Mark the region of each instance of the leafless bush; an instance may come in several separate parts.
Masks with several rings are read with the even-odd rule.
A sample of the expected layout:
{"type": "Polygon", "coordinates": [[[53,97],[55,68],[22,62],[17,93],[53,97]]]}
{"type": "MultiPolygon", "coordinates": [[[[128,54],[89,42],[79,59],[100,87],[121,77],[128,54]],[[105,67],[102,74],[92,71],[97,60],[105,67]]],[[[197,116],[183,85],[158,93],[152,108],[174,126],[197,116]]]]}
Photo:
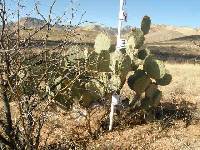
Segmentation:
{"type": "MultiPolygon", "coordinates": [[[[0,144],[1,148],[18,149],[38,149],[41,141],[41,130],[44,124],[46,117],[45,115],[50,105],[55,104],[62,105],[63,107],[67,107],[71,105],[70,96],[70,88],[79,78],[85,74],[84,70],[77,64],[69,66],[64,65],[66,61],[62,54],[77,38],[81,36],[76,32],[76,28],[83,23],[82,19],[84,12],[81,16],[80,20],[77,24],[72,26],[72,20],[77,16],[75,16],[77,9],[72,7],[70,10],[71,17],[67,18],[70,20],[67,25],[63,26],[65,30],[65,38],[52,44],[50,40],[52,29],[61,22],[68,12],[66,11],[60,17],[53,17],[53,10],[57,0],[54,0],[49,9],[49,12],[47,16],[43,15],[40,11],[38,2],[35,5],[35,10],[45,24],[35,29],[26,29],[26,27],[20,25],[20,11],[22,7],[21,1],[19,0],[17,4],[17,22],[13,26],[9,21],[10,13],[5,0],[0,1],[1,36],[0,37],[0,99],[3,105],[4,115],[0,119],[0,124],[2,131],[0,128],[0,144]],[[13,109],[17,109],[19,118],[14,118],[12,113],[13,109]],[[11,102],[18,103],[16,108],[11,107],[11,102]],[[38,40],[37,35],[40,34],[41,38],[38,40]],[[24,37],[23,33],[29,33],[24,37]]],[[[74,2],[71,0],[71,5],[74,2]]]]}

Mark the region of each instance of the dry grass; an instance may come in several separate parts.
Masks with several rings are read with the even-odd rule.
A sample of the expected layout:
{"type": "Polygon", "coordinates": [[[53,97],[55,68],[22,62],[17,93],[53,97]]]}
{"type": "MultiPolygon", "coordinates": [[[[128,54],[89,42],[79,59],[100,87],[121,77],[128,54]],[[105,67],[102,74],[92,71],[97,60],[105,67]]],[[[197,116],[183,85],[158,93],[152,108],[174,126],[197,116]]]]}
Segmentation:
{"type": "Polygon", "coordinates": [[[163,100],[168,102],[172,100],[172,96],[175,96],[175,98],[181,97],[185,100],[192,103],[196,103],[200,102],[200,65],[188,64],[166,64],[166,68],[169,70],[173,77],[173,80],[171,84],[167,86],[163,87],[161,87],[161,89],[163,92],[163,100]]]}

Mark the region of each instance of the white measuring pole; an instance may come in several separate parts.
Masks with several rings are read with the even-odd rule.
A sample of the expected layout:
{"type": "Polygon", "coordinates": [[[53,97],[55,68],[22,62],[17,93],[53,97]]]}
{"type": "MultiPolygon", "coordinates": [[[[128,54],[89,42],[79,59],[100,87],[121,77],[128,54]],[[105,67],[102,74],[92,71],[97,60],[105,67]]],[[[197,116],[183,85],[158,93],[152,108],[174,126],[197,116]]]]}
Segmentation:
{"type": "Polygon", "coordinates": [[[124,10],[124,1],[126,0],[120,0],[120,7],[119,11],[118,24],[118,30],[117,41],[116,50],[120,50],[122,42],[121,39],[121,34],[122,22],[125,21],[124,10]]]}
{"type": "MultiPolygon", "coordinates": [[[[121,48],[125,46],[125,40],[122,40],[121,38],[121,34],[122,22],[125,21],[126,21],[126,14],[124,10],[124,5],[125,0],[120,0],[120,8],[119,12],[118,25],[118,30],[117,41],[116,50],[120,50],[121,48]]],[[[112,96],[111,106],[110,117],[109,131],[111,131],[113,126],[113,122],[114,112],[117,105],[119,105],[121,100],[120,99],[120,95],[116,93],[115,92],[112,96]]]]}
{"type": "Polygon", "coordinates": [[[115,92],[112,96],[111,108],[110,117],[109,131],[111,131],[113,126],[113,121],[114,113],[116,106],[120,104],[120,95],[119,95],[116,93],[115,92]]]}

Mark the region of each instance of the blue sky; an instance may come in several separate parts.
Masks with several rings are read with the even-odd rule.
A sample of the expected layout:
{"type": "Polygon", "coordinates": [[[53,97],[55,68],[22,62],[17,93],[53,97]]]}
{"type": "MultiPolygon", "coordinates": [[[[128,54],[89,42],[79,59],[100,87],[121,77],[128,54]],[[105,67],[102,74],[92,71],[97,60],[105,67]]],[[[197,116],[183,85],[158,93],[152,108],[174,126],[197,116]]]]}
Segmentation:
{"type": "MultiPolygon", "coordinates": [[[[124,24],[126,25],[139,26],[142,16],[147,15],[151,16],[153,24],[164,24],[181,26],[200,27],[200,0],[127,0],[127,5],[126,7],[128,15],[128,22],[124,24]]],[[[98,23],[104,24],[110,26],[117,26],[117,19],[119,7],[119,0],[74,0],[78,9],[78,15],[82,12],[87,11],[83,19],[91,21],[98,23]]],[[[69,0],[57,0],[54,11],[54,15],[60,15],[65,10],[69,7],[69,0]]],[[[34,17],[35,15],[34,11],[32,11],[34,7],[34,0],[22,0],[24,5],[26,5],[22,14],[24,15],[27,13],[34,17]]],[[[47,9],[50,4],[53,0],[40,0],[41,7],[40,7],[43,14],[47,14],[47,9]]],[[[15,2],[18,0],[7,0],[9,8],[15,9],[15,2]]],[[[81,16],[77,16],[77,18],[79,17],[81,16]]]]}

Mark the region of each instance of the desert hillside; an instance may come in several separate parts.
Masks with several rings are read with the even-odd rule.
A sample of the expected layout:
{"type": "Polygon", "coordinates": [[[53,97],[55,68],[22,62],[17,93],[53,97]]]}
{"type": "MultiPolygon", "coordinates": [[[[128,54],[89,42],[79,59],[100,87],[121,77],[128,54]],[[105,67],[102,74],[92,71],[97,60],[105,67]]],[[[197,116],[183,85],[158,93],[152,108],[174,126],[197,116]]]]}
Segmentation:
{"type": "MultiPolygon", "coordinates": [[[[159,59],[178,62],[200,62],[200,50],[199,46],[200,40],[200,29],[196,28],[175,26],[170,25],[166,25],[152,24],[150,31],[145,37],[146,38],[145,42],[148,47],[159,59]]],[[[73,43],[79,43],[93,45],[95,39],[98,33],[103,32],[107,33],[112,40],[113,48],[115,47],[116,41],[117,29],[112,27],[108,27],[104,25],[89,23],[91,24],[86,24],[79,26],[67,26],[58,24],[50,26],[52,27],[50,31],[48,31],[50,35],[49,39],[50,46],[56,45],[63,40],[69,40],[73,43]],[[78,36],[79,37],[71,37],[69,33],[73,29],[78,36]]],[[[19,22],[21,29],[20,33],[22,37],[27,37],[32,34],[34,34],[33,38],[40,41],[44,39],[47,31],[44,30],[35,34],[33,33],[40,27],[44,26],[45,21],[35,18],[27,17],[25,18],[21,18],[19,22]]],[[[129,26],[125,26],[122,30],[122,35],[126,36],[130,32],[133,27],[129,26]]],[[[11,24],[11,28],[16,28],[17,22],[11,24]]]]}
{"type": "Polygon", "coordinates": [[[189,27],[179,27],[168,25],[152,25],[150,31],[150,32],[146,37],[146,42],[149,43],[165,41],[174,39],[186,36],[197,35],[199,35],[200,34],[200,30],[198,29],[193,28],[189,27]]]}

